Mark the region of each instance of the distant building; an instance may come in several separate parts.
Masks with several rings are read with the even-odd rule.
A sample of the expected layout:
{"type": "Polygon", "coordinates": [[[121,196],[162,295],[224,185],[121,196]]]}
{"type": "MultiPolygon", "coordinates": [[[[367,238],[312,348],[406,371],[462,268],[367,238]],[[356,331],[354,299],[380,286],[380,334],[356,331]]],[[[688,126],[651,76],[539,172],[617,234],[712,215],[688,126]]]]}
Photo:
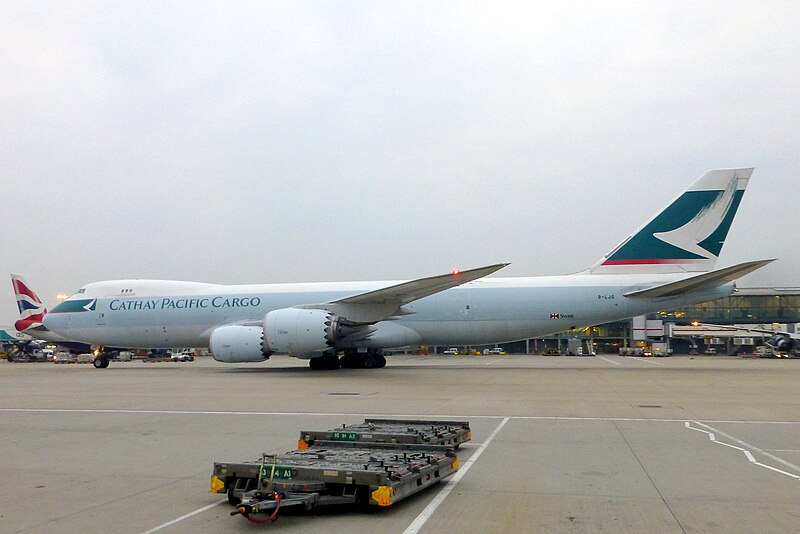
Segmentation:
{"type": "Polygon", "coordinates": [[[584,346],[590,343],[598,353],[617,353],[619,348],[648,343],[665,343],[677,353],[687,353],[695,343],[701,352],[707,347],[715,347],[722,353],[736,352],[738,346],[760,345],[770,334],[747,333],[746,329],[737,330],[719,329],[690,325],[694,321],[719,325],[738,325],[800,333],[800,287],[788,288],[740,288],[732,296],[687,307],[664,311],[623,321],[615,322],[538,338],[499,345],[509,352],[540,352],[548,348],[559,348],[566,350],[569,339],[582,338],[584,346]]]}
{"type": "Polygon", "coordinates": [[[686,322],[697,321],[723,325],[742,324],[786,323],[800,323],[800,288],[741,288],[732,296],[671,311],[667,311],[649,315],[647,319],[660,319],[664,321],[686,322]]]}

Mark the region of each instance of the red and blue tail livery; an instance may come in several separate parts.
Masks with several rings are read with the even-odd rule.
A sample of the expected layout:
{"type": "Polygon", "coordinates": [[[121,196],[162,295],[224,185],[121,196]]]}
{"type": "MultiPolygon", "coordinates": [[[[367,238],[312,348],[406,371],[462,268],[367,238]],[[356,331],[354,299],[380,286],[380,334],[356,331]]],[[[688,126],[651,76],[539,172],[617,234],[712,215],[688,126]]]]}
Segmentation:
{"type": "Polygon", "coordinates": [[[23,277],[19,275],[11,274],[12,284],[15,294],[18,308],[20,313],[20,318],[15,322],[15,327],[19,332],[23,332],[31,328],[42,327],[43,319],[47,311],[38,295],[31,289],[23,277]]]}
{"type": "Polygon", "coordinates": [[[752,168],[722,169],[708,171],[676,199],[603,258],[589,270],[592,274],[705,272],[712,270],[719,255],[752,173],[752,168]]]}

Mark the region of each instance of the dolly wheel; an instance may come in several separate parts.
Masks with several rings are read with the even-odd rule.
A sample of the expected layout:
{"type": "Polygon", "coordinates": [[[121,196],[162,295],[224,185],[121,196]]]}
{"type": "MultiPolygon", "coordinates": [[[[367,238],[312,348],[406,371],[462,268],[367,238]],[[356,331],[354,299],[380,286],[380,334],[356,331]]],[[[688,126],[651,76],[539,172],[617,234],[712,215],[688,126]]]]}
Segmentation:
{"type": "Polygon", "coordinates": [[[237,506],[241,503],[241,499],[234,495],[234,490],[237,484],[237,478],[231,478],[225,483],[228,485],[227,496],[228,503],[232,506],[237,506]]]}
{"type": "Polygon", "coordinates": [[[379,511],[379,507],[371,505],[370,502],[369,486],[359,486],[356,490],[356,508],[359,513],[364,514],[371,514],[379,511]]]}

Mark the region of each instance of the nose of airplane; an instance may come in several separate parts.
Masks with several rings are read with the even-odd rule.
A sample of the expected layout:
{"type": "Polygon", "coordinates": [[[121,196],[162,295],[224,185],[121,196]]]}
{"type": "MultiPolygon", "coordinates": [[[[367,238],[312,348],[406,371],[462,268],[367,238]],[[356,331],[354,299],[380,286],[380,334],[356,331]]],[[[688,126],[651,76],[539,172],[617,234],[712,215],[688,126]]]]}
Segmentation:
{"type": "Polygon", "coordinates": [[[50,312],[44,315],[41,322],[47,329],[57,333],[64,334],[63,330],[66,328],[67,324],[68,314],[50,312]]]}

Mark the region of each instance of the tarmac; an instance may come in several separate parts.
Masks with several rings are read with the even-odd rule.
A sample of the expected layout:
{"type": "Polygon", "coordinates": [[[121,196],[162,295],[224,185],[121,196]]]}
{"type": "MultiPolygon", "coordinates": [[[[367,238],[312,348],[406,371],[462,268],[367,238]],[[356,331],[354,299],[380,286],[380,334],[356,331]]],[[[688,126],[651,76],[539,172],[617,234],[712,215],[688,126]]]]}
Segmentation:
{"type": "Polygon", "coordinates": [[[109,532],[138,533],[372,531],[389,533],[516,532],[721,532],[800,533],[800,361],[716,356],[640,358],[603,355],[595,357],[394,355],[385,369],[312,371],[305,362],[282,356],[260,364],[222,364],[205,357],[186,363],[113,362],[106,370],[87,366],[0,362],[0,533],[109,532]],[[471,423],[473,440],[459,449],[460,471],[445,482],[377,513],[364,515],[342,508],[281,516],[275,524],[258,526],[228,515],[231,509],[224,497],[208,493],[213,461],[253,460],[262,454],[294,450],[300,431],[360,422],[370,416],[466,420],[471,423]]]}

